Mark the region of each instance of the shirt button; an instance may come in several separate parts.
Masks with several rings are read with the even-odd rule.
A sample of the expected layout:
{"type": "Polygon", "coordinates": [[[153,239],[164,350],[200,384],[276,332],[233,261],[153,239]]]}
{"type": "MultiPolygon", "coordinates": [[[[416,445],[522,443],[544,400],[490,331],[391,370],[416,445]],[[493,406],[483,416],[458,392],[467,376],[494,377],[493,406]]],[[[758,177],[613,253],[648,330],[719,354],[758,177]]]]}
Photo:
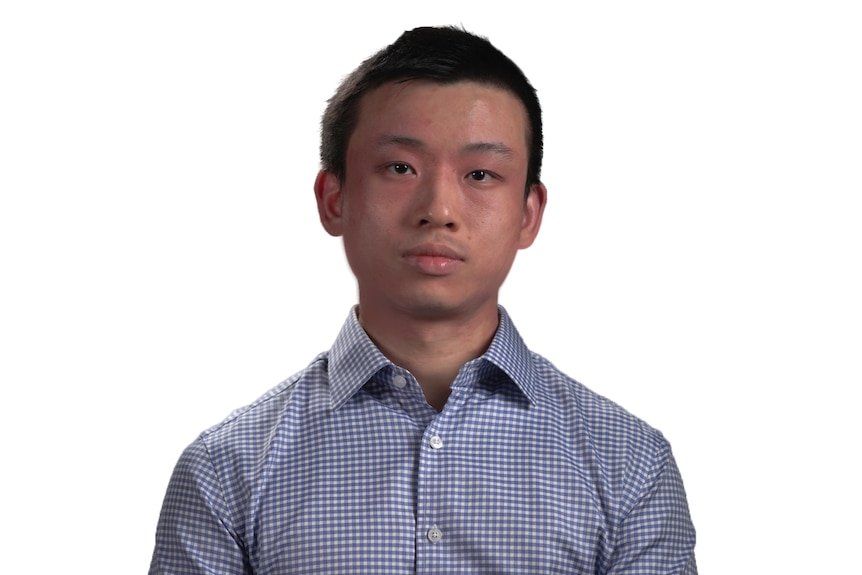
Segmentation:
{"type": "Polygon", "coordinates": [[[430,438],[429,443],[431,448],[437,450],[435,449],[439,449],[443,447],[443,442],[440,436],[435,435],[430,438]]]}
{"type": "Polygon", "coordinates": [[[400,375],[398,375],[393,378],[392,382],[394,386],[400,389],[400,388],[404,388],[407,384],[407,379],[400,375]]]}
{"type": "Polygon", "coordinates": [[[441,530],[435,526],[428,530],[427,535],[428,540],[432,543],[436,544],[441,540],[443,535],[441,530]]]}

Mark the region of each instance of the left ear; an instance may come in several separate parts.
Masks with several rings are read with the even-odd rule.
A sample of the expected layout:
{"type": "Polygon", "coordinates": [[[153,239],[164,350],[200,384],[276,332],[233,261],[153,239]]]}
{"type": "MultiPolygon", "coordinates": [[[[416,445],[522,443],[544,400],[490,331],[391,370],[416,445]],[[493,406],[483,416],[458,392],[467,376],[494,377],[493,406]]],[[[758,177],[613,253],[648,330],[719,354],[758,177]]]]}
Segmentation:
{"type": "Polygon", "coordinates": [[[531,185],[525,201],[523,217],[521,225],[519,244],[519,248],[522,249],[529,247],[533,243],[537,236],[541,225],[543,214],[547,200],[547,190],[543,183],[537,183],[531,185]]]}

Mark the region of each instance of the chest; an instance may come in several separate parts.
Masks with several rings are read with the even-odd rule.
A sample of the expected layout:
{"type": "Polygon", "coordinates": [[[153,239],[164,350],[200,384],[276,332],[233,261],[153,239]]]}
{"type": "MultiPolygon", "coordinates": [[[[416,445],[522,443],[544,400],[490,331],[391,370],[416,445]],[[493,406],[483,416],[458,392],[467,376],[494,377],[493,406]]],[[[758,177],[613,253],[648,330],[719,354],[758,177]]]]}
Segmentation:
{"type": "Polygon", "coordinates": [[[280,430],[269,451],[250,515],[251,551],[257,574],[320,573],[592,573],[605,529],[596,472],[576,437],[541,413],[511,406],[511,414],[492,402],[436,417],[426,424],[388,407],[372,403],[306,419],[293,429],[280,430]]]}

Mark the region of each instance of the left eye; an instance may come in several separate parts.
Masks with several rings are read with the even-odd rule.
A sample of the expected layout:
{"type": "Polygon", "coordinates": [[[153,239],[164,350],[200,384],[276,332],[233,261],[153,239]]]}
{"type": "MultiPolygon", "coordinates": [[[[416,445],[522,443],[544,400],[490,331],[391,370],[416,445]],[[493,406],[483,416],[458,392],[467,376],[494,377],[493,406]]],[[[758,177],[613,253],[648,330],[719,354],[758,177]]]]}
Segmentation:
{"type": "Polygon", "coordinates": [[[470,178],[475,181],[485,181],[491,177],[489,173],[483,170],[475,170],[469,173],[470,178]]]}

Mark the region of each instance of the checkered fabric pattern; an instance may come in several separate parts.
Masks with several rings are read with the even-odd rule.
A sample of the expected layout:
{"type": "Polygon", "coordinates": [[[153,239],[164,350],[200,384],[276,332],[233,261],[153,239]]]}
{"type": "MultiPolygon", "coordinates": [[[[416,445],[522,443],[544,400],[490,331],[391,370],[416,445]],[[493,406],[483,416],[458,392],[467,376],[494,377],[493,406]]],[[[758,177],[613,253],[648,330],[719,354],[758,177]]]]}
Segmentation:
{"type": "Polygon", "coordinates": [[[528,350],[502,307],[498,331],[486,354],[462,366],[447,404],[439,414],[428,405],[413,375],[383,357],[351,313],[331,351],[320,355],[304,370],[201,435],[181,456],[169,485],[157,531],[150,574],[496,574],[696,574],[694,551],[695,537],[680,476],[668,444],[661,434],[608,400],[596,395],[528,350]]]}

